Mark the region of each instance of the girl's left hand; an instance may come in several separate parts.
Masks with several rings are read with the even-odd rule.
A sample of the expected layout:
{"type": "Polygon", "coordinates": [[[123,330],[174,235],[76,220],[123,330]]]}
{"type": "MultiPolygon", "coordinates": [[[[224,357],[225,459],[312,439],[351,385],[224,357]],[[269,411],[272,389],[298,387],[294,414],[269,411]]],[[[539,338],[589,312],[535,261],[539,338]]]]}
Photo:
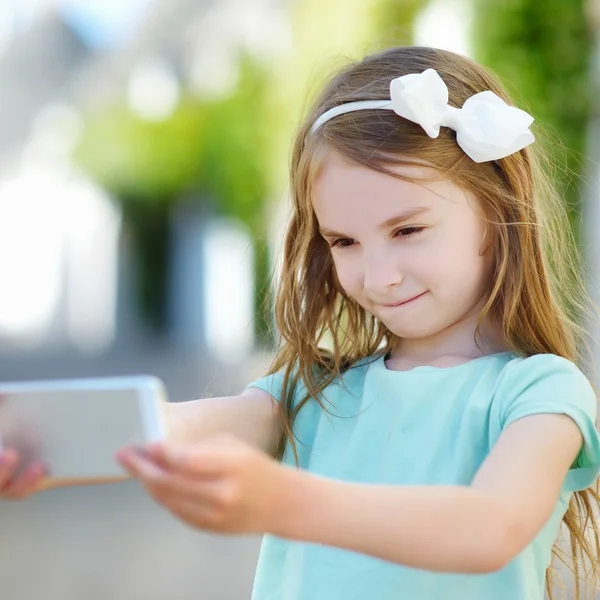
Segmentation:
{"type": "Polygon", "coordinates": [[[263,533],[269,530],[271,521],[278,509],[278,499],[286,468],[262,452],[231,436],[214,437],[194,446],[179,446],[165,442],[153,444],[143,449],[127,448],[118,453],[117,460],[130,474],[141,482],[151,497],[184,522],[198,528],[224,533],[263,533]]]}

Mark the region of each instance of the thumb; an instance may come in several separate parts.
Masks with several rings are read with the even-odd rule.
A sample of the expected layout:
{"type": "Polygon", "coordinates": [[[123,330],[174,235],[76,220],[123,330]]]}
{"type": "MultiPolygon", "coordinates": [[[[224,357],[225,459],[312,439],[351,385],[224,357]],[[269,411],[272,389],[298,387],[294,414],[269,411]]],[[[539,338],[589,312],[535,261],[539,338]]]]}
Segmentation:
{"type": "Polygon", "coordinates": [[[169,470],[193,476],[210,477],[218,477],[226,468],[230,461],[228,449],[220,443],[206,442],[200,444],[186,445],[160,442],[149,446],[148,451],[156,461],[169,470]]]}

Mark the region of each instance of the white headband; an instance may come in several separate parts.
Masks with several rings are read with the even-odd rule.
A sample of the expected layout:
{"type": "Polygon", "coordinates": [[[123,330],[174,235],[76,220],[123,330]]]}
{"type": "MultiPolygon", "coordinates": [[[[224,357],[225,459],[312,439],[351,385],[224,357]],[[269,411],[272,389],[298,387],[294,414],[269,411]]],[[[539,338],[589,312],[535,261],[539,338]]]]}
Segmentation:
{"type": "Polygon", "coordinates": [[[529,128],[534,119],[526,112],[518,108],[508,105],[492,91],[484,91],[476,94],[469,98],[460,109],[448,105],[448,88],[435,69],[428,69],[420,74],[410,74],[393,79],[390,84],[390,100],[361,101],[345,103],[328,110],[317,119],[310,130],[311,134],[327,121],[341,114],[364,109],[379,109],[392,110],[400,116],[420,125],[431,139],[438,137],[441,125],[456,130],[456,139],[458,144],[470,158],[477,163],[501,159],[522,149],[536,140],[529,128]]]}

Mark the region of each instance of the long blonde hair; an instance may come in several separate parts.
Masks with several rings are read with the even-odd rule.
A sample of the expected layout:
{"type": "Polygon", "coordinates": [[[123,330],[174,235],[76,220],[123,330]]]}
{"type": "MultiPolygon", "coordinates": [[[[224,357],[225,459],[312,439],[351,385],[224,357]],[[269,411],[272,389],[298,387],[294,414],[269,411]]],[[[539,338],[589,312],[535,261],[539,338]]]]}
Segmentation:
{"type": "MultiPolygon", "coordinates": [[[[494,284],[483,313],[497,324],[509,349],[524,357],[547,352],[566,358],[585,369],[584,334],[577,322],[588,303],[577,251],[564,202],[552,188],[542,167],[538,143],[499,161],[474,164],[456,144],[454,131],[444,128],[437,139],[428,138],[419,125],[398,117],[391,111],[359,111],[335,117],[309,137],[309,129],[318,116],[334,106],[351,101],[389,98],[389,81],[396,77],[434,67],[448,86],[450,104],[459,107],[473,94],[490,89],[510,103],[506,92],[486,69],[467,58],[445,51],[423,47],[397,47],[370,56],[341,70],[327,85],[297,133],[291,161],[292,214],[285,240],[282,272],[275,303],[276,322],[281,342],[270,372],[284,371],[281,404],[285,427],[278,454],[289,444],[297,458],[293,424],[298,413],[309,399],[319,400],[320,392],[357,360],[391,350],[394,335],[344,293],[337,280],[330,251],[319,231],[311,200],[311,186],[327,151],[335,151],[349,161],[398,177],[390,168],[417,160],[426,163],[477,197],[493,235],[494,284]],[[299,382],[307,389],[304,398],[294,400],[294,392],[299,382]],[[327,336],[329,349],[322,343],[327,336]]],[[[576,595],[580,598],[580,566],[584,565],[584,578],[595,586],[600,548],[599,533],[594,511],[600,500],[596,487],[574,494],[564,519],[571,540],[571,566],[574,571],[576,595]]],[[[553,553],[564,562],[557,544],[553,553]]],[[[551,594],[550,576],[547,572],[547,588],[551,594]]]]}

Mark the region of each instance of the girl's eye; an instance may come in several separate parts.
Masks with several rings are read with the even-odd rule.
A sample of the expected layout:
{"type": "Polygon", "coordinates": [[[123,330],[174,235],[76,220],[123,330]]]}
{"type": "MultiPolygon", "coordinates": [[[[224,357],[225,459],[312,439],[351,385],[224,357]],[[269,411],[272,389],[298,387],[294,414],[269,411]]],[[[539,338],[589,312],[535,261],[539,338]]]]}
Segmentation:
{"type": "MultiPolygon", "coordinates": [[[[394,237],[408,238],[424,231],[425,227],[411,226],[413,227],[405,227],[397,231],[394,235],[394,237]]],[[[329,242],[329,246],[332,248],[347,248],[352,246],[356,243],[355,240],[348,238],[339,238],[341,239],[336,239],[329,242]]]]}
{"type": "Polygon", "coordinates": [[[354,244],[354,240],[346,238],[342,239],[332,240],[329,244],[331,248],[338,247],[348,247],[354,244]]]}
{"type": "Polygon", "coordinates": [[[425,227],[418,227],[414,226],[416,227],[406,227],[401,229],[397,231],[395,235],[400,237],[407,238],[419,233],[423,231],[425,227]]]}

